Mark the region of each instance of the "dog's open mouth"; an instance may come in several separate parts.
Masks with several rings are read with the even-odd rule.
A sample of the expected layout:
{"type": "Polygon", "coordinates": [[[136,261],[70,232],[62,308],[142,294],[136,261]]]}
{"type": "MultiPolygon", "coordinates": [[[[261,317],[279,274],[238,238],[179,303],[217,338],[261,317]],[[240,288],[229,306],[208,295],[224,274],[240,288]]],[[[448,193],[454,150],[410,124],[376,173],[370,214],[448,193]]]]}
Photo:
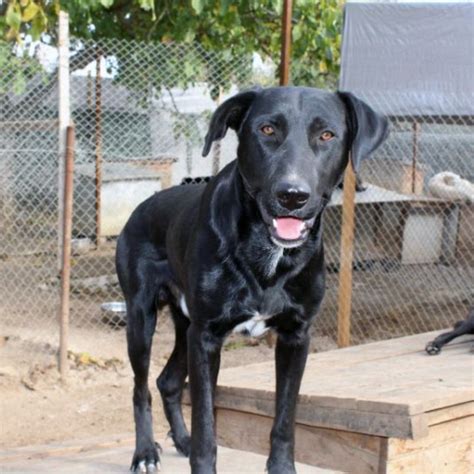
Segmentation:
{"type": "Polygon", "coordinates": [[[311,213],[312,217],[303,218],[302,217],[283,215],[273,217],[273,212],[269,212],[262,203],[257,201],[262,218],[268,229],[270,238],[273,243],[284,248],[294,248],[299,246],[306,241],[319,213],[322,209],[323,205],[311,213]]]}
{"type": "Polygon", "coordinates": [[[302,244],[306,239],[310,229],[314,223],[314,219],[305,220],[293,217],[277,217],[272,219],[272,225],[270,229],[270,234],[272,241],[276,244],[287,248],[296,247],[302,244]]]}

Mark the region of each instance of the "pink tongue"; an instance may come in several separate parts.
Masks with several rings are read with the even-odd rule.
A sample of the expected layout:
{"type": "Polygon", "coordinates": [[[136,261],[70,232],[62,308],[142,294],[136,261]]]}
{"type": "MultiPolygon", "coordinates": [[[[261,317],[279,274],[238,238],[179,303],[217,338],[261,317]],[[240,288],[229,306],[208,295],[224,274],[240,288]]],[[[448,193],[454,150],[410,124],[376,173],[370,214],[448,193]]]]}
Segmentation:
{"type": "Polygon", "coordinates": [[[304,221],[295,218],[289,217],[281,217],[274,220],[275,224],[276,232],[279,237],[286,240],[291,240],[298,239],[301,235],[304,228],[304,221]]]}

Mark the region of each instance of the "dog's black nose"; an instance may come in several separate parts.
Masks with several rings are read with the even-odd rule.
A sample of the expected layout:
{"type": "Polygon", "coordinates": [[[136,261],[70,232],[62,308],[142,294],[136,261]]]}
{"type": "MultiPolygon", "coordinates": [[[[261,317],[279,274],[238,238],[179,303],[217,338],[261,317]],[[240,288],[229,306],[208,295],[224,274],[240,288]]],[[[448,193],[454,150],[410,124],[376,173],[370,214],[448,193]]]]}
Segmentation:
{"type": "Polygon", "coordinates": [[[281,206],[291,211],[293,210],[302,208],[308,201],[310,196],[309,192],[301,188],[293,187],[287,187],[277,190],[276,196],[281,206]]]}

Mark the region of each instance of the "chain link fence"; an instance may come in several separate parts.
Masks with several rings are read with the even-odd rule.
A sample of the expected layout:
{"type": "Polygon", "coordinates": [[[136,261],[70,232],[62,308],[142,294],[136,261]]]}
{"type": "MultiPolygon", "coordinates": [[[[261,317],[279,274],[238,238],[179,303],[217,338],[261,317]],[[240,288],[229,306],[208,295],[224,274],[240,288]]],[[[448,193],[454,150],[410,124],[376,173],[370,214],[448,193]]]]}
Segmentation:
{"type": "MultiPolygon", "coordinates": [[[[466,318],[468,310],[474,303],[474,186],[467,192],[454,194],[452,184],[455,179],[451,172],[474,183],[474,118],[463,116],[431,116],[404,112],[402,103],[389,104],[386,96],[368,94],[361,98],[390,119],[390,137],[370,159],[363,162],[359,176],[366,190],[356,193],[353,286],[351,294],[338,295],[342,192],[338,191],[326,217],[326,252],[328,263],[328,291],[321,314],[323,334],[333,335],[336,330],[334,312],[340,298],[352,298],[351,322],[352,344],[412,334],[449,327],[455,322],[466,318]]],[[[450,104],[452,109],[462,109],[460,104],[450,104]]],[[[465,101],[472,100],[466,93],[465,101]]]]}
{"type": "Polygon", "coordinates": [[[210,176],[235,157],[236,138],[228,137],[207,159],[200,156],[211,112],[229,95],[260,82],[274,83],[273,72],[255,68],[252,55],[232,58],[226,51],[208,52],[198,44],[149,44],[119,41],[88,42],[78,41],[71,53],[70,64],[78,64],[81,68],[71,67],[71,106],[76,132],[71,309],[71,339],[85,330],[93,328],[105,335],[124,326],[123,299],[115,273],[114,257],[116,238],[134,208],[153,193],[167,187],[210,176]]]}
{"type": "MultiPolygon", "coordinates": [[[[254,56],[234,58],[225,51],[209,52],[199,45],[149,44],[119,41],[91,42],[73,39],[70,50],[70,93],[71,111],[76,130],[70,334],[72,349],[79,350],[96,346],[123,328],[122,297],[115,274],[114,257],[116,238],[134,207],[154,192],[166,187],[210,176],[235,157],[236,139],[232,132],[204,159],[200,153],[211,112],[228,96],[253,84],[274,85],[274,72],[269,65],[257,66],[254,56]]],[[[362,168],[360,177],[368,189],[357,193],[352,294],[338,295],[342,190],[337,192],[326,214],[327,294],[313,332],[329,341],[327,347],[335,347],[338,298],[352,298],[352,343],[360,343],[448,327],[465,316],[474,298],[474,204],[458,198],[433,196],[429,189],[430,179],[439,172],[449,171],[474,181],[473,118],[390,115],[391,137],[362,168]]],[[[57,57],[55,48],[48,48],[27,59],[10,55],[1,65],[4,79],[0,93],[0,312],[3,333],[35,342],[49,352],[57,348],[59,291],[58,252],[58,97],[56,76],[57,57]]],[[[363,97],[371,106],[386,113],[383,97],[363,97]]]]}
{"type": "Polygon", "coordinates": [[[17,51],[13,56],[10,47],[1,42],[0,47],[0,321],[2,338],[14,338],[38,353],[53,353],[57,350],[59,335],[56,320],[59,299],[58,270],[58,139],[57,102],[51,95],[57,89],[56,73],[53,65],[45,62],[44,67],[36,59],[17,51]]]}

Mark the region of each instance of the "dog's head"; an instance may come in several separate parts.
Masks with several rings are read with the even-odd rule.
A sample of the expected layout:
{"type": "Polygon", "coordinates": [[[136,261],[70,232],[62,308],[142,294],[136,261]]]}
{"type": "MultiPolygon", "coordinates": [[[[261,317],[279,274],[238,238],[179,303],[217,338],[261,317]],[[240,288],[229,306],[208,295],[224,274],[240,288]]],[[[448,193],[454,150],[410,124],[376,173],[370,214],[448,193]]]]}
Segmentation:
{"type": "Polygon", "coordinates": [[[366,157],[380,145],[387,135],[388,121],[350,93],[333,93],[312,88],[284,87],[246,91],[236,95],[220,105],[213,115],[203,150],[204,157],[208,154],[213,141],[223,138],[229,127],[236,131],[239,139],[238,152],[238,167],[247,191],[256,201],[263,219],[268,226],[270,238],[278,245],[285,247],[297,247],[305,241],[316,218],[330,198],[332,191],[341,182],[348,160],[349,150],[353,167],[356,172],[361,160],[366,157]]]}

